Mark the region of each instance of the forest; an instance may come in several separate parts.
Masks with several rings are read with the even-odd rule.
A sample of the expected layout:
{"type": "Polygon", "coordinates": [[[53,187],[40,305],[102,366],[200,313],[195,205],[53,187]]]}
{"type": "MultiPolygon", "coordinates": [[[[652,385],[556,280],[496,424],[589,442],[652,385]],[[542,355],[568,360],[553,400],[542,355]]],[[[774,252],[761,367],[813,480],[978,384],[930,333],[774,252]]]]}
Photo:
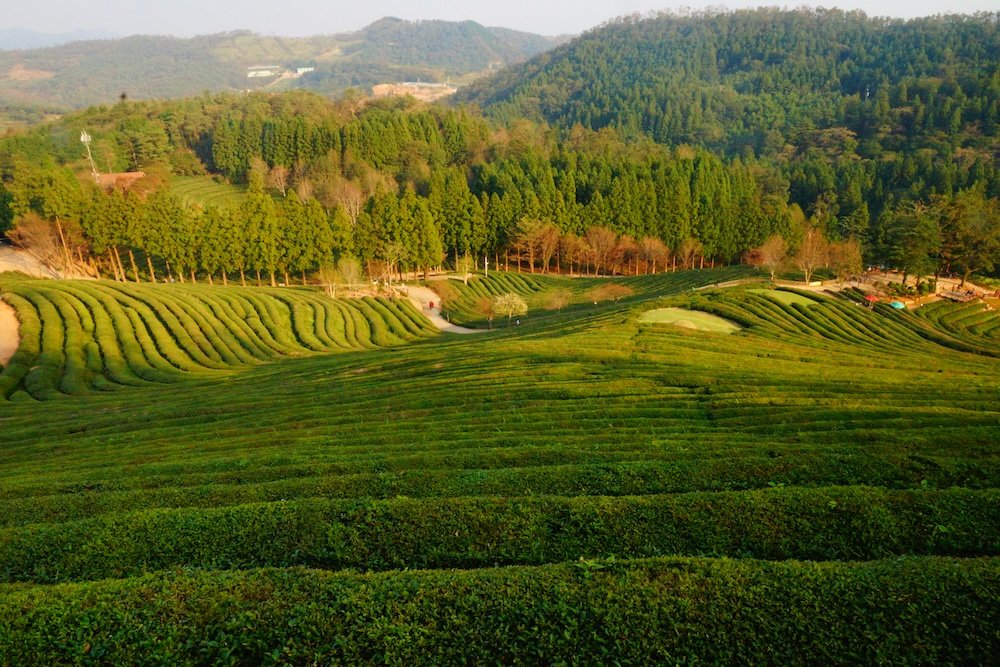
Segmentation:
{"type": "Polygon", "coordinates": [[[940,273],[990,273],[1000,259],[1000,174],[996,162],[1000,68],[995,15],[953,16],[906,22],[870,19],[860,13],[760,10],[713,15],[667,16],[615,22],[480,84],[464,98],[482,105],[427,106],[406,98],[371,100],[351,93],[335,101],[305,92],[203,95],[174,101],[130,101],[90,109],[0,140],[0,229],[42,230],[55,256],[84,258],[90,250],[105,274],[136,279],[157,274],[226,279],[249,272],[276,282],[350,256],[374,275],[423,270],[469,257],[532,271],[553,270],[628,273],[759,260],[764,243],[778,237],[792,253],[813,237],[825,242],[824,264],[850,275],[864,264],[890,265],[918,278],[940,273]],[[243,202],[225,207],[186,203],[169,190],[172,173],[251,185],[243,202]],[[94,186],[79,134],[90,133],[96,170],[107,173],[141,170],[148,175],[133,189],[108,193],[94,186]],[[697,45],[704,57],[681,57],[697,45]]]}

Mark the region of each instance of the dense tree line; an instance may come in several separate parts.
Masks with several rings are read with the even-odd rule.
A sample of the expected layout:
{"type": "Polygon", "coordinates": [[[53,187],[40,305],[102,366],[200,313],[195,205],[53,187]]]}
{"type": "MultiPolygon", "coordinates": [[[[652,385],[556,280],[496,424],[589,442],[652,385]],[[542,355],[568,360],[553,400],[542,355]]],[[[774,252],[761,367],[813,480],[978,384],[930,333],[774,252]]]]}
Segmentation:
{"type": "Polygon", "coordinates": [[[748,11],[619,19],[573,41],[461,92],[460,99],[481,104],[489,116],[507,123],[526,116],[568,129],[577,124],[590,129],[613,128],[625,138],[647,137],[667,145],[691,144],[731,158],[752,156],[779,171],[789,184],[790,201],[811,212],[820,198],[842,235],[866,233],[869,224],[898,202],[954,193],[984,183],[988,196],[1000,196],[1000,174],[996,162],[1000,116],[1000,14],[902,20],[868,17],[859,11],[763,9],[748,11]]]}

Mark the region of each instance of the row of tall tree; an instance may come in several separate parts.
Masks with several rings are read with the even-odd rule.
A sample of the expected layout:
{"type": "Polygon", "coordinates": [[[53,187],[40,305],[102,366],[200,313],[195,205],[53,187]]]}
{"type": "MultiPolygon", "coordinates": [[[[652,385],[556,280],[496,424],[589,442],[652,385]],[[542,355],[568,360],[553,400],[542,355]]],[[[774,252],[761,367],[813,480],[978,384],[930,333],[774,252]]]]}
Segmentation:
{"type": "MultiPolygon", "coordinates": [[[[912,211],[927,207],[938,210],[978,193],[987,221],[996,198],[991,173],[980,158],[943,160],[917,152],[892,167],[906,172],[909,163],[920,164],[906,193],[895,190],[870,205],[868,193],[884,178],[872,176],[872,163],[850,159],[842,149],[851,136],[832,131],[819,132],[781,169],[753,157],[724,159],[704,149],[624,139],[615,131],[575,128],[562,132],[526,120],[496,128],[471,111],[418,106],[407,100],[361,102],[352,98],[334,102],[298,93],[284,95],[208,96],[172,102],[122,103],[109,109],[93,109],[63,121],[0,140],[0,225],[8,226],[31,211],[54,224],[75,219],[96,252],[132,248],[180,267],[214,273],[226,266],[278,274],[299,272],[332,257],[351,253],[370,269],[419,270],[467,256],[503,258],[529,270],[568,265],[593,271],[628,271],[625,265],[602,256],[572,251],[572,238],[587,239],[594,229],[606,229],[623,244],[619,254],[647,267],[664,263],[628,248],[658,242],[683,266],[695,247],[698,264],[736,261],[776,234],[797,246],[808,221],[832,241],[857,240],[866,262],[903,264],[903,249],[915,237],[912,211]],[[183,242],[151,241],[152,235],[124,231],[123,217],[144,218],[93,202],[73,210],[70,193],[90,179],[78,136],[83,127],[92,133],[95,159],[114,168],[143,168],[153,176],[140,186],[156,193],[111,194],[138,210],[162,207],[159,227],[183,242]],[[251,183],[246,203],[227,209],[210,209],[168,200],[169,172],[213,174],[251,183]],[[272,239],[304,237],[297,213],[285,213],[286,205],[310,211],[311,226],[323,217],[328,224],[312,232],[323,239],[329,226],[338,240],[332,245],[318,240],[321,258],[272,239]],[[228,218],[239,260],[190,260],[190,249],[200,243],[224,243],[222,218],[228,218]],[[535,220],[565,241],[547,263],[525,243],[525,226],[535,220]],[[919,176],[932,171],[945,180],[931,188],[919,176]],[[244,241],[236,227],[252,230],[244,241]]],[[[940,256],[945,270],[962,270],[956,252],[940,256]]],[[[992,260],[975,262],[974,270],[988,269],[992,260]]]]}

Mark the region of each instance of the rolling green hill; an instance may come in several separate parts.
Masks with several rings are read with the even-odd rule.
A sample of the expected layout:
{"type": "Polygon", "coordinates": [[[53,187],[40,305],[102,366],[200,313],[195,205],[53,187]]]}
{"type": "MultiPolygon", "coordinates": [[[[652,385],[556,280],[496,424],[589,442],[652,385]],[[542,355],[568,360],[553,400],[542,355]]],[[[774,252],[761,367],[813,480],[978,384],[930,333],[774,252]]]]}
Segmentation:
{"type": "Polygon", "coordinates": [[[1000,648],[1000,494],[999,359],[982,351],[982,336],[997,330],[996,313],[970,321],[947,305],[918,315],[863,307],[846,298],[801,294],[808,304],[742,288],[691,290],[732,278],[732,271],[704,271],[631,278],[632,293],[617,302],[583,303],[589,283],[500,273],[489,280],[537,298],[564,289],[580,301],[560,311],[530,312],[520,325],[476,336],[423,336],[419,316],[390,302],[339,303],[305,291],[24,281],[4,282],[4,293],[22,315],[29,351],[0,376],[5,382],[19,362],[28,374],[0,417],[0,654],[9,662],[71,662],[467,664],[497,661],[642,664],[670,662],[989,662],[1000,648]],[[318,325],[319,306],[380,315],[408,344],[388,347],[350,346],[328,355],[331,327],[318,325]],[[206,359],[196,368],[102,392],[117,353],[137,377],[153,371],[154,349],[206,359]],[[741,324],[736,333],[719,334],[639,321],[644,311],[687,307],[741,324]],[[132,323],[162,323],[165,345],[144,346],[140,336],[103,338],[97,313],[115,315],[132,323]],[[86,396],[63,395],[71,377],[80,377],[79,344],[90,314],[96,347],[86,396]],[[171,327],[167,312],[204,320],[209,346],[184,326],[171,327]],[[288,347],[237,364],[222,357],[278,344],[288,347]]]}
{"type": "Polygon", "coordinates": [[[210,91],[257,88],[274,83],[274,78],[247,79],[247,67],[275,64],[290,70],[308,65],[316,69],[301,78],[281,81],[283,86],[297,86],[333,93],[349,87],[367,88],[375,84],[407,80],[458,80],[491,67],[517,62],[551,47],[557,40],[500,28],[487,28],[473,22],[452,23],[441,21],[410,22],[386,18],[356,32],[303,38],[266,36],[240,31],[185,39],[159,36],[134,36],[120,39],[83,41],[42,49],[0,51],[0,105],[65,111],[95,104],[112,104],[122,92],[135,99],[184,97],[210,91]]]}

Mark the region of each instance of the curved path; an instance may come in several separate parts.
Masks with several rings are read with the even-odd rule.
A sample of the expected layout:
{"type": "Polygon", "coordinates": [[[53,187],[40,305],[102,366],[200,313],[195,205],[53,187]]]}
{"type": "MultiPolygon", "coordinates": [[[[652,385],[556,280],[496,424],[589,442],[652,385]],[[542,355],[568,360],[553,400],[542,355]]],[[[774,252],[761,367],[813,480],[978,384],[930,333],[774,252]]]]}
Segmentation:
{"type": "Polygon", "coordinates": [[[20,343],[19,334],[19,323],[14,308],[0,298],[0,367],[6,366],[9,361],[16,351],[20,343]]]}
{"type": "Polygon", "coordinates": [[[485,333],[486,330],[466,328],[452,324],[440,316],[440,305],[441,298],[436,292],[426,287],[406,285],[405,289],[407,296],[414,305],[418,307],[421,313],[431,321],[436,327],[445,332],[461,334],[472,334],[485,333]],[[430,307],[431,302],[435,304],[435,308],[430,307]]]}

